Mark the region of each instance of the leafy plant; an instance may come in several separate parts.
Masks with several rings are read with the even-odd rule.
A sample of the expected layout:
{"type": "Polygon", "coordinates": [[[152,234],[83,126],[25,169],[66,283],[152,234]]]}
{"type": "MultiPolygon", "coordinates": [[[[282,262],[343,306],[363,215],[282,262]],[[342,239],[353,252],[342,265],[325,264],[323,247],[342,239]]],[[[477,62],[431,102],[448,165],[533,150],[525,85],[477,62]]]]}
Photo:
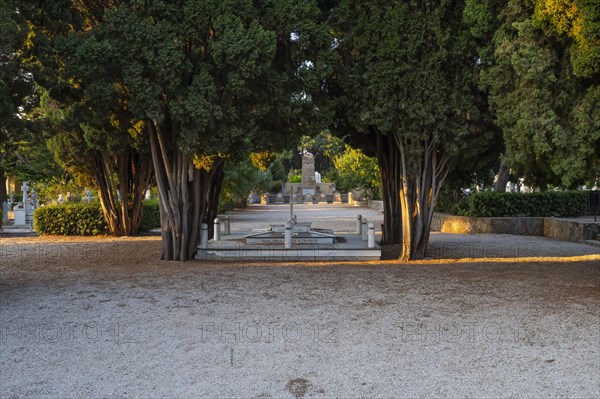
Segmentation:
{"type": "Polygon", "coordinates": [[[370,198],[377,198],[381,189],[381,182],[376,158],[367,156],[359,150],[354,149],[347,145],[343,154],[335,157],[334,162],[337,174],[336,187],[343,191],[347,191],[353,189],[367,189],[370,198]]]}
{"type": "Polygon", "coordinates": [[[587,194],[583,191],[547,192],[525,193],[502,193],[490,191],[485,191],[478,193],[473,193],[467,199],[457,202],[457,206],[450,209],[455,213],[462,216],[479,217],[531,216],[543,217],[559,217],[584,215],[588,213],[587,194]]]}

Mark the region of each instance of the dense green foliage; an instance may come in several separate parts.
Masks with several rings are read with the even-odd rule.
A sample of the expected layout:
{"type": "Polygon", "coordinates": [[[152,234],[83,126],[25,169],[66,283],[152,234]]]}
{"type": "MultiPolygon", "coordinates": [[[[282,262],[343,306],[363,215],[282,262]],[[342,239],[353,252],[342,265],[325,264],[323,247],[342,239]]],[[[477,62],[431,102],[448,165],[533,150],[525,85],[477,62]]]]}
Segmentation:
{"type": "MultiPolygon", "coordinates": [[[[109,233],[107,224],[103,214],[101,206],[97,201],[90,203],[73,203],[58,205],[53,205],[41,207],[35,210],[34,215],[34,228],[39,234],[52,235],[82,235],[86,236],[91,235],[105,234],[109,233]]],[[[160,220],[159,207],[157,203],[144,204],[142,221],[140,225],[140,231],[146,231],[160,227],[160,220]]]]}
{"type": "Polygon", "coordinates": [[[481,43],[480,52],[482,69],[481,86],[489,92],[489,103],[495,117],[496,124],[502,129],[510,166],[517,175],[525,177],[528,184],[545,190],[549,185],[574,187],[596,179],[600,174],[600,86],[597,81],[600,76],[599,47],[600,2],[577,0],[552,1],[544,0],[511,0],[507,3],[491,1],[485,2],[470,1],[465,13],[475,35],[481,43]]]}
{"type": "Polygon", "coordinates": [[[39,208],[34,211],[34,228],[39,234],[56,235],[95,235],[107,233],[107,226],[100,205],[97,203],[84,204],[86,203],[72,203],[74,204],[53,205],[39,208]]]}
{"type": "Polygon", "coordinates": [[[139,231],[148,231],[154,229],[160,228],[160,214],[159,205],[157,201],[151,201],[144,204],[142,210],[142,217],[140,225],[139,231]]]}
{"type": "Polygon", "coordinates": [[[376,158],[366,156],[364,153],[347,145],[343,154],[339,155],[334,158],[334,164],[336,172],[336,188],[341,191],[344,192],[354,189],[363,189],[367,190],[367,196],[372,199],[379,199],[379,193],[381,189],[381,183],[379,171],[376,158]]]}
{"type": "Polygon", "coordinates": [[[10,176],[21,181],[32,181],[45,179],[60,172],[46,146],[39,124],[35,123],[36,116],[33,112],[38,102],[38,95],[32,74],[25,62],[23,52],[23,43],[27,37],[28,31],[24,16],[17,9],[17,1],[8,0],[0,2],[0,161],[0,203],[6,199],[5,179],[10,176]]]}
{"type": "Polygon", "coordinates": [[[490,191],[473,193],[460,201],[451,209],[452,213],[463,216],[482,217],[525,216],[537,216],[550,217],[586,215],[588,211],[587,192],[577,191],[556,192],[552,191],[532,193],[501,193],[490,191]]]}
{"type": "Polygon", "coordinates": [[[246,207],[248,197],[251,192],[258,193],[263,193],[271,191],[275,187],[281,188],[281,181],[277,182],[273,181],[273,176],[269,166],[264,170],[257,169],[249,160],[245,160],[233,164],[229,164],[225,171],[225,175],[219,201],[219,212],[227,211],[237,207],[246,207]]]}

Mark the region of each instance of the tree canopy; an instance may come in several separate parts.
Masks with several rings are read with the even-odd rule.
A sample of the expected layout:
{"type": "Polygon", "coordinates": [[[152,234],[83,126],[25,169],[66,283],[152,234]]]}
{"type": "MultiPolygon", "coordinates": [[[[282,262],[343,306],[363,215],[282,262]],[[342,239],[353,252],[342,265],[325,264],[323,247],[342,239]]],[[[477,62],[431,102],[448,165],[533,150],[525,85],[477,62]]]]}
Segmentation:
{"type": "Polygon", "coordinates": [[[594,26],[598,26],[600,7],[597,2],[573,1],[512,0],[500,7],[491,3],[485,3],[475,10],[469,9],[472,25],[481,35],[480,40],[492,42],[493,54],[488,51],[481,52],[484,63],[482,70],[482,87],[489,92],[489,102],[497,124],[503,132],[511,166],[517,175],[524,176],[529,184],[545,190],[549,184],[556,186],[574,187],[595,179],[600,173],[598,161],[600,153],[600,97],[598,53],[598,33],[594,26]],[[499,15],[497,20],[489,16],[495,13],[499,15]]]}

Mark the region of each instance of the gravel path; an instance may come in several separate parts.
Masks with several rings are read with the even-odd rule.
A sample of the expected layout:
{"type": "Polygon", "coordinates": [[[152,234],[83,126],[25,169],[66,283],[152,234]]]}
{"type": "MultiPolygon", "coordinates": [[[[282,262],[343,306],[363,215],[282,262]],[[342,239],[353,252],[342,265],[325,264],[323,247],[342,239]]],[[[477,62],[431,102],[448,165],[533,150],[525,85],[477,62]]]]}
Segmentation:
{"type": "MultiPolygon", "coordinates": [[[[251,397],[258,398],[347,397],[455,398],[540,397],[600,398],[600,258],[598,248],[535,237],[434,234],[428,260],[406,264],[387,261],[363,263],[261,263],[227,264],[197,262],[175,263],[157,261],[160,245],[157,237],[125,238],[0,238],[0,397],[64,398],[98,397],[251,397]]],[[[345,208],[323,213],[329,226],[351,222],[358,209],[345,208]]],[[[249,225],[260,210],[251,209],[238,220],[249,225]]]]}

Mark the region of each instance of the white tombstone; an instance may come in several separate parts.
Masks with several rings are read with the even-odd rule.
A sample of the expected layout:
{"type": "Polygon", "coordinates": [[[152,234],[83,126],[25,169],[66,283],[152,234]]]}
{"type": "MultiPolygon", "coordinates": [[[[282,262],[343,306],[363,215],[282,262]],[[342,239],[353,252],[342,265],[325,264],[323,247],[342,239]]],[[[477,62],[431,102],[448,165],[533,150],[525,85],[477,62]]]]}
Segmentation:
{"type": "Polygon", "coordinates": [[[315,183],[321,183],[321,178],[322,178],[320,173],[315,171],[315,183]]]}

